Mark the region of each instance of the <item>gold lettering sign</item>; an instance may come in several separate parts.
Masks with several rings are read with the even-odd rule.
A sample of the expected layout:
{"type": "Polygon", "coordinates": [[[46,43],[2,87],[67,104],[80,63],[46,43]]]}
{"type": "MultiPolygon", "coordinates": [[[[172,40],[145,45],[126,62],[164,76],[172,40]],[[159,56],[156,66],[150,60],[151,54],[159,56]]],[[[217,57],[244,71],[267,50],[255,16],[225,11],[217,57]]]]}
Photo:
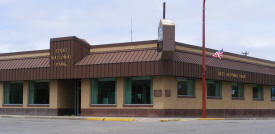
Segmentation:
{"type": "Polygon", "coordinates": [[[71,55],[54,55],[56,56],[51,56],[51,60],[70,60],[71,59],[71,55]]]}
{"type": "Polygon", "coordinates": [[[55,49],[54,52],[55,53],[51,56],[51,60],[56,61],[55,66],[58,67],[66,67],[68,65],[67,62],[67,61],[72,59],[72,56],[68,54],[68,48],[59,48],[61,49],[55,49]]]}
{"type": "Polygon", "coordinates": [[[68,51],[68,49],[67,48],[63,48],[61,49],[55,49],[55,52],[56,54],[61,53],[59,54],[63,53],[67,53],[68,51]]]}
{"type": "Polygon", "coordinates": [[[218,71],[218,76],[223,77],[237,78],[244,79],[246,78],[246,75],[244,74],[231,73],[219,72],[218,71]]]}
{"type": "Polygon", "coordinates": [[[55,65],[58,67],[66,67],[67,65],[67,63],[65,62],[57,62],[55,65]]]}

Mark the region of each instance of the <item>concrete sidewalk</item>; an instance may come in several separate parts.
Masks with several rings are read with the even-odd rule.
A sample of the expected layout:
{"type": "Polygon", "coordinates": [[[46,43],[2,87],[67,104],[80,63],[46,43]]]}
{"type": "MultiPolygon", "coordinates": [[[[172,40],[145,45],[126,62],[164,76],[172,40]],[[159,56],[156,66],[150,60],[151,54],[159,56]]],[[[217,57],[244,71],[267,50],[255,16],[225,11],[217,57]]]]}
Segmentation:
{"type": "Polygon", "coordinates": [[[0,118],[13,118],[32,119],[54,119],[73,120],[83,120],[102,121],[112,121],[131,122],[167,122],[178,121],[182,122],[186,121],[203,120],[275,120],[275,118],[234,118],[168,118],[162,117],[164,118],[152,117],[99,117],[81,116],[41,116],[23,115],[0,115],[0,118]]]}

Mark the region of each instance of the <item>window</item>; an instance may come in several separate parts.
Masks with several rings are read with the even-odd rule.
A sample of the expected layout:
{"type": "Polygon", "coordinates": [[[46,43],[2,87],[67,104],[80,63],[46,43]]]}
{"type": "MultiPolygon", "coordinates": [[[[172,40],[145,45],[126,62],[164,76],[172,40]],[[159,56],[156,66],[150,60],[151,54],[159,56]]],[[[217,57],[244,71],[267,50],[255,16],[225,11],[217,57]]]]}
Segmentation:
{"type": "Polygon", "coordinates": [[[115,91],[116,93],[116,82],[115,78],[104,78],[102,79],[93,79],[91,83],[91,88],[92,86],[91,93],[91,104],[115,104],[116,102],[115,91]]]}
{"type": "Polygon", "coordinates": [[[275,87],[272,87],[271,90],[271,100],[275,100],[275,87]]]}
{"type": "Polygon", "coordinates": [[[49,81],[30,81],[29,90],[29,104],[49,104],[49,81]]]}
{"type": "Polygon", "coordinates": [[[135,77],[133,78],[126,78],[125,81],[125,104],[152,104],[152,82],[151,77],[135,77]]]}
{"type": "Polygon", "coordinates": [[[232,98],[243,98],[244,96],[244,84],[243,83],[239,83],[233,82],[232,85],[232,98]]]}
{"type": "Polygon", "coordinates": [[[4,104],[23,104],[23,82],[5,82],[4,85],[4,104]]]}
{"type": "Polygon", "coordinates": [[[263,100],[263,87],[259,85],[254,85],[253,88],[253,99],[259,100],[263,100]]]}
{"type": "Polygon", "coordinates": [[[220,81],[208,80],[207,81],[207,96],[210,97],[221,97],[221,85],[220,81]]]}
{"type": "Polygon", "coordinates": [[[194,79],[180,78],[178,78],[178,85],[177,83],[178,87],[178,96],[194,96],[194,79]]]}

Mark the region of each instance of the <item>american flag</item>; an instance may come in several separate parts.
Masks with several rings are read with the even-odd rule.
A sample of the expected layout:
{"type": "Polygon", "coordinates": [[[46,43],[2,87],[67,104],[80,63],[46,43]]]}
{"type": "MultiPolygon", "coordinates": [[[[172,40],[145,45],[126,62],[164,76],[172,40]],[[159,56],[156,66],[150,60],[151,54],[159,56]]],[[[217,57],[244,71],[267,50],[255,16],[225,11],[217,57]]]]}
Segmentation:
{"type": "Polygon", "coordinates": [[[222,49],[220,50],[219,50],[212,55],[213,58],[219,58],[221,61],[221,59],[223,55],[223,49],[222,49]]]}

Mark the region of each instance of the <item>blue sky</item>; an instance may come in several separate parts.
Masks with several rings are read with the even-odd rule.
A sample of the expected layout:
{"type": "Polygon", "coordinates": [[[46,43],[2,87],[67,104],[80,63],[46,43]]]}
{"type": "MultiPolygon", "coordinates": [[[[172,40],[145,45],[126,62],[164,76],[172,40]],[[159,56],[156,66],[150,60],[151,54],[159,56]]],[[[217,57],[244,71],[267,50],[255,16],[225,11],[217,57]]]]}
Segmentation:
{"type": "MultiPolygon", "coordinates": [[[[50,38],[68,36],[77,36],[85,39],[92,45],[130,41],[130,18],[133,17],[133,40],[136,41],[157,39],[157,29],[159,21],[162,16],[162,0],[73,0],[0,0],[0,53],[44,49],[48,49],[50,38]]],[[[275,61],[275,55],[273,52],[275,49],[275,13],[275,0],[207,0],[206,46],[210,48],[217,49],[223,48],[226,51],[240,54],[243,50],[247,50],[251,56],[275,61]]],[[[173,20],[176,25],[176,41],[182,42],[194,45],[201,46],[201,12],[202,0],[166,0],[167,4],[167,18],[173,20]]]]}

